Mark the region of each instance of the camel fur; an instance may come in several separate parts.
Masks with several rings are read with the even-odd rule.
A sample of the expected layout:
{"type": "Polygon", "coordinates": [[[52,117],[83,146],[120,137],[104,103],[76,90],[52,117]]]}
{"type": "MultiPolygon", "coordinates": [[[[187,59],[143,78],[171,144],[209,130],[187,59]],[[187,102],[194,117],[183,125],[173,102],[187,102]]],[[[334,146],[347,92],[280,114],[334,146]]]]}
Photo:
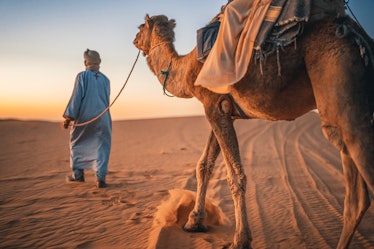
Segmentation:
{"type": "Polygon", "coordinates": [[[373,40],[347,16],[339,20],[334,16],[326,16],[321,20],[305,24],[303,35],[298,38],[297,47],[289,46],[280,52],[282,75],[278,76],[277,59],[274,55],[268,57],[261,74],[260,65],[252,63],[243,79],[231,86],[229,94],[217,94],[194,84],[202,65],[196,58],[196,48],[186,55],[178,55],[173,45],[175,21],[162,15],[150,17],[146,14],[145,23],[141,25],[133,44],[144,53],[151,70],[162,84],[165,76],[161,71],[170,70],[166,84],[167,91],[180,98],[196,98],[203,104],[206,117],[212,129],[204,150],[196,166],[197,188],[196,203],[184,227],[186,231],[197,232],[206,231],[204,207],[208,183],[218,155],[222,152],[227,168],[227,178],[234,202],[236,227],[234,237],[229,248],[251,248],[252,239],[247,217],[245,197],[246,187],[246,176],[242,166],[237,138],[233,124],[235,119],[293,120],[314,109],[318,109],[322,124],[323,135],[340,151],[345,179],[346,196],[344,204],[343,227],[337,248],[348,248],[356,228],[370,204],[369,190],[374,191],[374,77],[373,62],[365,63],[361,56],[359,47],[351,35],[337,36],[336,31],[342,21],[351,26],[368,42],[370,49],[374,51],[373,40]]]}

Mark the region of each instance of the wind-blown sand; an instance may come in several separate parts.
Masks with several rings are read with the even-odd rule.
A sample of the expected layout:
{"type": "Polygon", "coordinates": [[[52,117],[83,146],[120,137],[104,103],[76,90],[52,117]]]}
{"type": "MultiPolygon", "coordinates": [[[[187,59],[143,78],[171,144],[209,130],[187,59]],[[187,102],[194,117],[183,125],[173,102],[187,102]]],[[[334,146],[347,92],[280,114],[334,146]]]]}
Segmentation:
{"type": "MultiPolygon", "coordinates": [[[[93,171],[86,172],[86,184],[65,184],[65,178],[69,173],[68,131],[61,129],[58,123],[49,122],[0,120],[0,182],[1,186],[0,199],[0,248],[171,248],[222,248],[230,243],[234,230],[234,210],[230,192],[226,182],[226,172],[221,155],[218,159],[208,194],[208,233],[186,233],[181,229],[193,204],[196,185],[194,174],[195,167],[209,134],[209,126],[204,117],[187,117],[132,121],[117,121],[113,123],[113,143],[106,189],[96,189],[93,171]]],[[[248,178],[247,189],[247,201],[248,217],[254,239],[252,244],[253,248],[334,248],[340,235],[344,195],[344,182],[339,154],[322,135],[318,114],[309,113],[293,122],[270,122],[259,120],[244,121],[240,120],[235,122],[241,150],[242,160],[248,178]]],[[[374,248],[374,203],[368,210],[355,235],[351,248],[374,248]]]]}

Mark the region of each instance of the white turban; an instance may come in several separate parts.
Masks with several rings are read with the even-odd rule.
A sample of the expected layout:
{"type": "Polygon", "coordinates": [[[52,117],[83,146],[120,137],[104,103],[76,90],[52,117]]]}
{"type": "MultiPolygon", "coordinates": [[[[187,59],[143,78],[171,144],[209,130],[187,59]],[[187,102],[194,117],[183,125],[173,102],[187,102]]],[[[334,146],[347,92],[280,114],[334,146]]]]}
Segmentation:
{"type": "Polygon", "coordinates": [[[86,70],[97,71],[98,71],[100,67],[101,59],[99,53],[93,50],[91,50],[87,49],[84,53],[84,58],[85,62],[86,70]]]}

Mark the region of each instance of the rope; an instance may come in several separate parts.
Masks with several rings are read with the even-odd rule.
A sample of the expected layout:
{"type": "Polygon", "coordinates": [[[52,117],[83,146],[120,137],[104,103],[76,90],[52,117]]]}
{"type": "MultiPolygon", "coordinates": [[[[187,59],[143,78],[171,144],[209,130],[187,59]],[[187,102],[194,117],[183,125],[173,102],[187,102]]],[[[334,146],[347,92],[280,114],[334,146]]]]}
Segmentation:
{"type": "Polygon", "coordinates": [[[131,75],[138,60],[140,54],[140,50],[139,50],[136,58],[131,69],[127,78],[121,89],[115,98],[112,102],[104,111],[94,118],[85,122],[82,123],[69,125],[69,126],[78,127],[84,126],[86,125],[94,122],[103,116],[111,107],[116,101],[122,92],[126,85],[131,75]]]}
{"type": "Polygon", "coordinates": [[[363,28],[358,20],[351,9],[349,5],[349,0],[345,0],[345,4],[352,16],[355,20],[361,29],[363,29],[363,28]]]}

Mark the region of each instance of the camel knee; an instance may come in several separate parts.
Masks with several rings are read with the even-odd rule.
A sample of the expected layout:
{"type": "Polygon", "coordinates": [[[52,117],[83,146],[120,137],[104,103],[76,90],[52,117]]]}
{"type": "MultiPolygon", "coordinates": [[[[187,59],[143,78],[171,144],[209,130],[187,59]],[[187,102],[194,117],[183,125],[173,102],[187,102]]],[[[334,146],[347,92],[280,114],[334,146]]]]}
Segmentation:
{"type": "Polygon", "coordinates": [[[222,97],[219,102],[219,109],[221,113],[226,115],[229,114],[229,115],[231,114],[233,109],[232,105],[232,101],[228,98],[226,97],[222,97]]]}
{"type": "Polygon", "coordinates": [[[336,147],[339,151],[343,151],[345,149],[345,145],[344,144],[338,128],[338,127],[331,126],[327,125],[323,125],[322,128],[323,135],[327,138],[330,143],[336,147]]]}

